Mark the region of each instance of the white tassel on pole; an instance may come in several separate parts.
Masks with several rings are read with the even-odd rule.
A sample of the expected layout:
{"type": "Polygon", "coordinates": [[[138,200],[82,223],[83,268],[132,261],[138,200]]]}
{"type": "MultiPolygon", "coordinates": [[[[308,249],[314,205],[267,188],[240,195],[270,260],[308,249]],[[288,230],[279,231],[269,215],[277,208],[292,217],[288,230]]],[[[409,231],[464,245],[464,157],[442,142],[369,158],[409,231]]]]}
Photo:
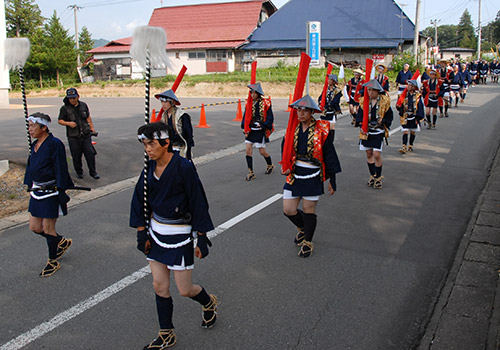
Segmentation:
{"type": "Polygon", "coordinates": [[[375,65],[372,66],[372,70],[370,74],[370,80],[375,79],[376,75],[376,71],[375,66],[375,65]]]}
{"type": "Polygon", "coordinates": [[[168,58],[166,52],[167,37],[164,28],[148,26],[141,26],[134,29],[133,40],[130,52],[132,59],[133,57],[144,70],[146,66],[146,56],[149,55],[151,66],[155,67],[159,66],[166,67],[168,58]]]}
{"type": "Polygon", "coordinates": [[[25,38],[9,38],[5,39],[5,43],[4,47],[5,51],[5,63],[9,69],[13,71],[19,68],[23,68],[30,54],[30,43],[29,39],[25,38]]]}
{"type": "Polygon", "coordinates": [[[344,79],[345,76],[344,67],[342,63],[339,71],[339,75],[338,78],[340,79],[344,79]]]}

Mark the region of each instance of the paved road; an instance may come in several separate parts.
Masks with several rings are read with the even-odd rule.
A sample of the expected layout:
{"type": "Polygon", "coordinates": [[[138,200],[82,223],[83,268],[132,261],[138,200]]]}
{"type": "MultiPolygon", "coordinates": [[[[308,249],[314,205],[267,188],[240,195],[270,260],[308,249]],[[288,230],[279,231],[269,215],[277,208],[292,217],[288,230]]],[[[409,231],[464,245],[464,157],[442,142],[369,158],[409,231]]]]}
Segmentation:
{"type": "MultiPolygon", "coordinates": [[[[221,300],[219,322],[215,328],[207,331],[200,328],[199,306],[174,292],[175,318],[179,349],[410,349],[417,343],[428,319],[430,307],[437,297],[486,177],[489,158],[498,145],[500,88],[489,85],[472,89],[465,104],[452,111],[449,119],[439,119],[437,131],[424,130],[417,136],[415,153],[401,156],[397,151],[400,141],[399,131],[392,136],[390,146],[384,149],[384,189],[377,191],[365,186],[368,172],[363,152],[356,149],[356,133],[346,118],[339,121],[335,143],[344,169],[338,178],[339,191],[332,197],[322,196],[318,208],[319,222],[315,238],[316,248],[311,259],[299,259],[293,241],[294,227],[283,217],[279,200],[215,237],[210,257],[197,263],[194,278],[221,300]]],[[[69,215],[58,221],[59,232],[74,239],[74,245],[61,261],[62,269],[49,279],[39,279],[37,275],[46,258],[45,243],[29,233],[26,224],[0,232],[0,314],[10,316],[0,319],[0,345],[47,321],[144,267],[144,258],[135,249],[135,232],[127,227],[131,193],[129,189],[72,208],[69,215]]],[[[148,275],[26,345],[26,349],[138,349],[156,334],[157,326],[151,276],[148,275]]],[[[277,174],[264,176],[265,161],[255,158],[257,179],[249,183],[242,181],[245,174],[244,155],[240,152],[197,167],[209,197],[214,224],[219,225],[281,191],[284,178],[277,174]]],[[[239,134],[218,138],[214,147],[239,140],[239,134]]],[[[109,144],[131,145],[124,131],[118,132],[124,140],[115,141],[109,138],[109,144]]],[[[279,157],[279,142],[274,141],[269,148],[276,162],[279,157]]],[[[136,169],[120,169],[121,177],[136,169]]],[[[112,175],[101,165],[104,178],[112,175]]],[[[125,122],[114,116],[117,126],[125,122]]]]}

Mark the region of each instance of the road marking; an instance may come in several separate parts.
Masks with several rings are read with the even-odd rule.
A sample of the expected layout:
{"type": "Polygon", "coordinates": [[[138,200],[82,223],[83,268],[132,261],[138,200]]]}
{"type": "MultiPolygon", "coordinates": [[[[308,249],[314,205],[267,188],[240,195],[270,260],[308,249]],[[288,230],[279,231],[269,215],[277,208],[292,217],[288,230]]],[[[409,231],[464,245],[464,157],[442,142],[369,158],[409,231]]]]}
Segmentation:
{"type": "MultiPolygon", "coordinates": [[[[16,350],[25,346],[72,319],[141,279],[151,273],[148,265],[115,283],[96,294],[68,309],[58,314],[48,321],[44,322],[4,344],[0,348],[0,350],[16,350]]],[[[282,194],[278,193],[252,207],[240,214],[228,220],[217,227],[213,230],[207,233],[209,238],[213,238],[249,217],[277,201],[282,198],[282,194]]]]}

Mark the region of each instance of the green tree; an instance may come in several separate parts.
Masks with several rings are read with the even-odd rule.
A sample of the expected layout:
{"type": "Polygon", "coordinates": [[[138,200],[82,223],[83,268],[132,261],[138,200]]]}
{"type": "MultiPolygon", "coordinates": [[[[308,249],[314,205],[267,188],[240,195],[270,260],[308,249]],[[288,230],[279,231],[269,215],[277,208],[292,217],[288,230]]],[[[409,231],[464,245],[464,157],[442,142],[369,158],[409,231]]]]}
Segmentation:
{"type": "Polygon", "coordinates": [[[36,32],[32,34],[31,41],[31,52],[30,57],[27,62],[25,66],[25,70],[28,78],[36,79],[38,76],[39,83],[41,89],[43,86],[43,80],[42,73],[47,72],[49,69],[48,61],[49,53],[46,48],[46,43],[48,39],[43,29],[44,28],[38,28],[36,32]]]}
{"type": "Polygon", "coordinates": [[[41,16],[41,12],[37,4],[34,3],[34,0],[6,0],[5,4],[7,37],[30,37],[43,23],[43,17],[41,16]]]}
{"type": "Polygon", "coordinates": [[[92,49],[94,45],[94,41],[92,38],[91,34],[86,26],[83,26],[81,31],[79,34],[79,52],[81,59],[81,63],[85,62],[91,55],[87,54],[87,50],[88,51],[92,49]]]}
{"type": "Polygon", "coordinates": [[[46,52],[48,52],[47,61],[48,69],[55,73],[58,86],[60,86],[60,73],[67,73],[76,69],[76,50],[73,38],[62,25],[57,15],[55,10],[53,14],[48,20],[45,26],[45,35],[49,38],[44,45],[46,52]]]}
{"type": "Polygon", "coordinates": [[[457,30],[460,41],[459,43],[460,47],[476,48],[476,43],[477,39],[475,33],[474,27],[472,23],[471,16],[468,10],[466,8],[460,19],[457,30]]]}
{"type": "MultiPolygon", "coordinates": [[[[438,46],[441,48],[446,48],[459,46],[460,41],[458,37],[458,25],[442,25],[437,27],[438,35],[438,46]]],[[[432,42],[434,42],[435,35],[434,26],[429,26],[422,31],[422,34],[432,38],[432,42]]]]}

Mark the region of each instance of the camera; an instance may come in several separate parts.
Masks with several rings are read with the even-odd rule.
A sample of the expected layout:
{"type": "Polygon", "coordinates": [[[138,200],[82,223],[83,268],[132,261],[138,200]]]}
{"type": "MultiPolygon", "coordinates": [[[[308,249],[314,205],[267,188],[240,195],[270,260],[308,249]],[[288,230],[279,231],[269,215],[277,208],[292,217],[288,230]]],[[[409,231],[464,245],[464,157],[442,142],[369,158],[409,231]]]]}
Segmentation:
{"type": "Polygon", "coordinates": [[[98,136],[98,132],[93,132],[92,131],[91,136],[96,137],[98,136]]]}

